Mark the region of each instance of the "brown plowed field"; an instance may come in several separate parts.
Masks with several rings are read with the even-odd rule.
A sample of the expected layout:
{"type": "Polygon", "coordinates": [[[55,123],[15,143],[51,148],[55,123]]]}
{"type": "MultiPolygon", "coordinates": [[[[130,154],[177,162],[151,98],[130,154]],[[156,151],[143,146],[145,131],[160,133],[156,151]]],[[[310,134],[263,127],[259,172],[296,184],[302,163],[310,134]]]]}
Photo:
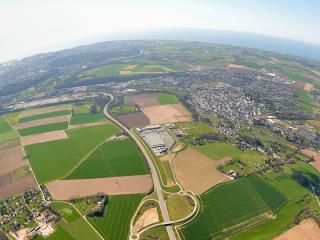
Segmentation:
{"type": "Polygon", "coordinates": [[[21,137],[21,141],[23,145],[29,145],[33,144],[46,142],[51,141],[59,140],[68,138],[68,136],[63,129],[58,131],[55,131],[43,133],[21,137]]]}
{"type": "Polygon", "coordinates": [[[59,105],[55,106],[39,108],[35,108],[28,110],[22,112],[20,116],[21,118],[24,117],[28,117],[30,116],[42,114],[51,112],[67,110],[71,110],[71,105],[59,105]]]}
{"type": "Polygon", "coordinates": [[[148,125],[150,125],[150,121],[148,117],[142,112],[134,112],[132,113],[122,114],[114,117],[116,118],[116,119],[128,128],[140,127],[148,125]]]}
{"type": "Polygon", "coordinates": [[[179,104],[168,104],[166,105],[162,105],[146,107],[143,107],[142,110],[145,114],[150,120],[150,124],[159,124],[170,123],[183,122],[192,121],[192,115],[183,105],[179,104]]]}
{"type": "Polygon", "coordinates": [[[296,225],[281,235],[274,239],[275,240],[319,240],[320,238],[320,229],[317,223],[312,219],[307,219],[303,221],[300,224],[296,225]]]}
{"type": "Polygon", "coordinates": [[[237,70],[248,71],[252,71],[255,70],[251,68],[244,65],[234,64],[229,64],[228,67],[230,69],[237,70]]]}
{"type": "Polygon", "coordinates": [[[178,180],[182,185],[185,190],[189,190],[198,195],[199,195],[218,183],[229,180],[228,176],[222,173],[216,169],[219,164],[222,164],[230,158],[224,158],[220,160],[213,160],[201,153],[189,147],[185,150],[179,153],[174,157],[173,162],[173,167],[178,180]]]}
{"type": "Polygon", "coordinates": [[[14,125],[15,129],[19,130],[20,129],[28,128],[36,126],[45,125],[56,123],[69,121],[69,115],[63,115],[65,116],[60,116],[48,118],[36,120],[28,122],[21,123],[14,125]]]}
{"type": "Polygon", "coordinates": [[[13,182],[12,176],[12,172],[8,172],[10,173],[6,173],[2,175],[0,175],[0,187],[4,186],[12,182],[13,182]]]}
{"type": "Polygon", "coordinates": [[[103,193],[109,195],[121,195],[128,194],[147,193],[151,191],[153,186],[152,178],[148,175],[141,175],[137,176],[112,177],[108,178],[88,179],[66,180],[58,180],[47,184],[47,188],[55,200],[67,200],[92,196],[103,193]]]}
{"type": "Polygon", "coordinates": [[[125,96],[124,101],[126,105],[135,105],[135,104],[139,106],[140,108],[143,107],[153,106],[160,105],[160,104],[156,98],[155,98],[153,94],[149,94],[145,93],[147,94],[141,94],[129,96],[125,96]]]}
{"type": "Polygon", "coordinates": [[[16,169],[24,166],[28,164],[27,160],[25,159],[25,155],[21,146],[17,146],[6,150],[0,151],[0,175],[10,172],[16,169]]]}
{"type": "Polygon", "coordinates": [[[37,186],[36,182],[32,174],[28,176],[27,176],[16,181],[14,181],[10,183],[0,187],[0,200],[2,199],[6,199],[15,195],[22,193],[31,189],[37,186]]]}

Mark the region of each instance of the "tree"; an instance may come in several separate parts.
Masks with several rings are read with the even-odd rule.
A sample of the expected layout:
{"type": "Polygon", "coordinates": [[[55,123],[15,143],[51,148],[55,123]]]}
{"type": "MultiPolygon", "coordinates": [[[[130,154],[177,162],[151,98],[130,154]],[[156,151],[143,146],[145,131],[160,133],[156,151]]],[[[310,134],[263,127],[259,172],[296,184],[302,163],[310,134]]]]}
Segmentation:
{"type": "Polygon", "coordinates": [[[97,112],[97,106],[95,104],[91,104],[93,105],[90,105],[90,111],[92,114],[96,114],[97,112]]]}

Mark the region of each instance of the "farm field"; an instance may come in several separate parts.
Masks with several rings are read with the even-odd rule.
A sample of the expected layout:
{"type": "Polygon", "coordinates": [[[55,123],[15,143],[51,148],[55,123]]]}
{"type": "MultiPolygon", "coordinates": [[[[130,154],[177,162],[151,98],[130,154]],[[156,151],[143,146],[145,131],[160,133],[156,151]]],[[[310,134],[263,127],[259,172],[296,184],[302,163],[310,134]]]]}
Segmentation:
{"type": "Polygon", "coordinates": [[[144,94],[131,95],[125,96],[124,99],[124,103],[127,105],[137,105],[141,108],[142,107],[146,107],[151,106],[160,105],[159,101],[155,98],[153,94],[147,93],[142,93],[144,94]]]}
{"type": "Polygon", "coordinates": [[[177,179],[185,190],[189,190],[198,195],[204,192],[219,183],[229,180],[228,176],[216,169],[220,164],[224,164],[229,158],[222,158],[219,160],[213,160],[205,155],[190,147],[178,153],[173,159],[172,166],[173,164],[173,169],[176,175],[177,179]]]}
{"type": "Polygon", "coordinates": [[[232,239],[241,240],[253,240],[257,238],[258,235],[261,240],[272,239],[279,235],[288,229],[293,223],[295,218],[301,209],[308,207],[311,209],[318,209],[318,205],[310,188],[303,186],[299,182],[295,177],[294,173],[294,169],[298,170],[302,170],[307,166],[307,170],[311,171],[315,171],[311,166],[307,165],[301,163],[302,164],[294,164],[293,167],[295,168],[287,167],[280,173],[270,173],[264,176],[265,179],[272,184],[272,186],[279,190],[285,194],[289,200],[289,202],[277,212],[277,217],[274,219],[270,219],[264,223],[260,225],[256,226],[251,229],[247,231],[234,236],[232,239]]]}
{"type": "Polygon", "coordinates": [[[176,122],[176,127],[186,132],[187,136],[185,136],[184,135],[183,140],[187,141],[192,139],[196,137],[199,137],[206,134],[217,134],[217,130],[202,122],[194,121],[191,122],[177,123],[176,122]]]}
{"type": "Polygon", "coordinates": [[[118,107],[114,107],[111,109],[111,113],[116,114],[121,114],[135,112],[139,111],[139,109],[134,105],[123,105],[118,107]]]}
{"type": "Polygon", "coordinates": [[[142,112],[135,112],[131,113],[128,113],[115,116],[115,118],[119,121],[124,125],[130,129],[136,127],[140,127],[148,125],[150,125],[150,121],[148,117],[142,112]]]}
{"type": "Polygon", "coordinates": [[[274,188],[271,185],[255,175],[249,175],[238,180],[216,186],[199,197],[203,207],[199,215],[191,222],[181,229],[186,240],[191,239],[197,239],[201,240],[208,239],[215,237],[215,239],[222,239],[240,230],[242,230],[251,224],[255,224],[263,221],[268,218],[268,216],[284,204],[287,200],[285,196],[274,188]],[[199,236],[199,232],[201,232],[202,236],[199,236]]]}
{"type": "Polygon", "coordinates": [[[68,136],[64,130],[57,130],[59,131],[54,131],[42,133],[34,135],[30,135],[22,137],[21,138],[22,145],[29,145],[33,144],[46,142],[64,139],[68,138],[68,136]]]}
{"type": "Polygon", "coordinates": [[[61,104],[63,105],[58,105],[46,107],[34,108],[27,109],[21,112],[20,118],[29,117],[34,115],[38,115],[53,112],[68,110],[71,110],[71,105],[69,104],[61,104]]]}
{"type": "Polygon", "coordinates": [[[161,124],[168,123],[185,122],[192,121],[192,115],[183,105],[179,104],[164,104],[166,105],[151,106],[147,107],[143,107],[142,110],[147,116],[150,120],[150,124],[161,124]],[[162,114],[165,113],[167,114],[162,114]]]}
{"type": "Polygon", "coordinates": [[[65,178],[68,179],[80,179],[99,178],[119,176],[123,176],[142,175],[148,173],[148,170],[142,154],[141,155],[140,151],[133,141],[129,138],[122,140],[113,140],[106,142],[97,149],[76,169],[72,173],[65,178]]]}
{"type": "Polygon", "coordinates": [[[90,104],[88,104],[84,103],[86,104],[74,105],[73,108],[73,113],[74,115],[81,114],[89,114],[90,112],[90,104]]]}
{"type": "Polygon", "coordinates": [[[276,238],[274,239],[277,240],[287,240],[285,239],[296,240],[306,239],[315,240],[320,239],[320,229],[317,223],[312,219],[307,219],[305,220],[304,220],[300,223],[276,238]]]}
{"type": "Polygon", "coordinates": [[[154,95],[155,97],[161,105],[170,104],[177,104],[181,103],[180,101],[175,95],[166,93],[155,93],[154,95]]]}
{"type": "Polygon", "coordinates": [[[103,217],[93,217],[88,219],[104,238],[107,239],[127,240],[129,232],[130,221],[138,206],[142,199],[143,199],[144,195],[138,194],[140,195],[131,195],[115,196],[111,196],[108,203],[104,213],[103,217]]]}
{"type": "Polygon", "coordinates": [[[71,125],[85,124],[90,123],[105,121],[106,120],[103,115],[99,114],[100,113],[94,114],[89,113],[87,114],[82,114],[72,115],[70,122],[71,125]]]}
{"type": "Polygon", "coordinates": [[[64,180],[58,180],[51,182],[46,185],[50,193],[54,199],[59,200],[70,200],[80,198],[90,197],[98,195],[102,193],[109,196],[112,195],[121,195],[134,194],[149,193],[152,191],[153,183],[150,175],[137,175],[133,176],[111,177],[106,178],[86,179],[64,180]]]}
{"type": "Polygon", "coordinates": [[[26,159],[21,146],[17,146],[4,150],[0,151],[0,175],[10,172],[18,168],[19,168],[29,164],[28,163],[26,159]]]}
{"type": "Polygon", "coordinates": [[[21,136],[25,136],[38,134],[43,133],[55,131],[67,129],[68,127],[68,122],[61,122],[57,123],[54,123],[46,125],[34,126],[35,127],[26,128],[18,130],[18,131],[21,136]]]}
{"type": "Polygon", "coordinates": [[[88,127],[77,129],[70,129],[66,131],[69,137],[70,138],[57,141],[47,142],[25,146],[26,152],[33,170],[39,182],[43,184],[56,179],[64,177],[84,157],[92,151],[93,151],[95,147],[112,136],[118,133],[119,129],[113,125],[100,125],[98,126],[88,127]]]}
{"type": "Polygon", "coordinates": [[[13,126],[14,128],[18,130],[34,127],[53,124],[55,123],[68,122],[69,122],[70,115],[62,115],[64,116],[59,116],[47,118],[34,120],[32,121],[19,123],[13,126]]]}
{"type": "Polygon", "coordinates": [[[52,202],[52,208],[56,211],[62,216],[63,220],[61,220],[56,224],[57,230],[53,234],[48,237],[44,238],[40,237],[36,238],[37,239],[62,240],[60,239],[67,240],[85,240],[89,239],[96,240],[101,240],[100,236],[96,233],[71,205],[61,202],[52,202]]]}
{"type": "Polygon", "coordinates": [[[34,115],[26,117],[19,118],[18,122],[20,123],[25,122],[33,121],[35,120],[48,118],[52,117],[68,115],[72,112],[69,110],[60,110],[62,111],[58,111],[52,112],[44,113],[36,115],[34,115]]]}
{"type": "Polygon", "coordinates": [[[4,117],[0,116],[0,144],[16,139],[18,139],[18,135],[11,127],[4,117]]]}
{"type": "Polygon", "coordinates": [[[255,163],[263,164],[264,158],[263,156],[258,154],[259,153],[254,151],[248,150],[243,151],[229,143],[225,142],[211,142],[204,145],[197,145],[193,146],[193,148],[209,157],[214,160],[218,160],[227,157],[234,160],[241,161],[238,163],[224,165],[223,171],[226,172],[231,169],[236,170],[239,174],[244,175],[251,172],[253,167],[255,163]]]}

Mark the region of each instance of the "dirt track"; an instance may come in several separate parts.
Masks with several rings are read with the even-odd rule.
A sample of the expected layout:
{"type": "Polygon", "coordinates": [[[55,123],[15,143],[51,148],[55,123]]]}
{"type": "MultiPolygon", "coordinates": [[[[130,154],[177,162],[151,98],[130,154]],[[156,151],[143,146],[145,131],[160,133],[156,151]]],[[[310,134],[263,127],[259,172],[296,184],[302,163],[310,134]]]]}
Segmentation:
{"type": "Polygon", "coordinates": [[[52,195],[54,199],[59,200],[68,200],[97,195],[99,193],[103,193],[109,195],[121,195],[128,194],[147,193],[151,191],[153,186],[152,180],[149,175],[140,175],[138,176],[110,177],[110,178],[87,179],[67,180],[58,180],[47,184],[47,188],[52,195]]]}
{"type": "Polygon", "coordinates": [[[311,219],[307,219],[303,221],[300,224],[293,227],[281,235],[274,239],[275,240],[319,240],[320,238],[320,229],[318,225],[311,219]]]}
{"type": "Polygon", "coordinates": [[[17,146],[6,150],[0,151],[0,175],[10,172],[16,169],[24,166],[28,164],[27,159],[26,161],[25,156],[21,146],[17,146]]]}
{"type": "Polygon", "coordinates": [[[14,128],[18,130],[21,129],[28,128],[36,126],[45,125],[56,123],[69,121],[69,115],[63,115],[65,116],[60,116],[48,118],[36,120],[28,122],[21,123],[14,125],[14,128]]]}
{"type": "Polygon", "coordinates": [[[228,181],[229,179],[227,176],[216,169],[219,164],[221,164],[230,159],[226,158],[219,160],[213,160],[209,158],[201,153],[189,147],[185,150],[177,154],[177,155],[173,160],[173,167],[176,174],[178,180],[181,184],[185,190],[189,190],[198,195],[204,192],[213,186],[223,181],[228,181]]]}
{"type": "Polygon", "coordinates": [[[68,138],[68,136],[63,129],[58,131],[55,131],[43,133],[21,137],[22,146],[23,145],[29,145],[33,144],[46,142],[51,141],[59,140],[68,138]]]}
{"type": "Polygon", "coordinates": [[[148,125],[150,125],[150,121],[148,117],[142,112],[133,112],[135,113],[120,114],[122,115],[115,116],[115,118],[127,127],[129,128],[140,127],[148,125]]]}
{"type": "Polygon", "coordinates": [[[2,199],[6,199],[10,197],[26,191],[37,186],[36,182],[32,174],[28,176],[27,176],[16,181],[14,181],[10,183],[0,187],[0,200],[2,199]]]}
{"type": "Polygon", "coordinates": [[[162,105],[146,107],[143,107],[142,110],[150,120],[150,124],[157,124],[170,123],[183,122],[192,121],[192,115],[185,107],[180,104],[169,104],[165,105],[162,105]]]}

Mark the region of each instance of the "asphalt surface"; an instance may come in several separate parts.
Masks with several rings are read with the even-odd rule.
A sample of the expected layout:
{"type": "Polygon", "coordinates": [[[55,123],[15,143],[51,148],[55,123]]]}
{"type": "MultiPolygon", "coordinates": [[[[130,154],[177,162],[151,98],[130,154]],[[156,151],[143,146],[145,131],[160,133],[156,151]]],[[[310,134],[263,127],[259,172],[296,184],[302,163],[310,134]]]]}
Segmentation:
{"type": "Polygon", "coordinates": [[[144,146],[140,143],[139,139],[126,127],[117,120],[110,115],[108,111],[108,107],[111,102],[112,102],[114,98],[111,94],[106,94],[112,99],[105,105],[104,110],[104,115],[110,119],[127,132],[132,139],[134,140],[141,150],[149,166],[154,185],[154,189],[157,195],[160,207],[161,212],[164,222],[169,224],[166,228],[168,235],[170,240],[176,240],[176,237],[174,231],[172,227],[169,223],[171,222],[169,216],[166,204],[161,190],[162,190],[158,174],[152,160],[149,156],[147,151],[144,146]]]}

